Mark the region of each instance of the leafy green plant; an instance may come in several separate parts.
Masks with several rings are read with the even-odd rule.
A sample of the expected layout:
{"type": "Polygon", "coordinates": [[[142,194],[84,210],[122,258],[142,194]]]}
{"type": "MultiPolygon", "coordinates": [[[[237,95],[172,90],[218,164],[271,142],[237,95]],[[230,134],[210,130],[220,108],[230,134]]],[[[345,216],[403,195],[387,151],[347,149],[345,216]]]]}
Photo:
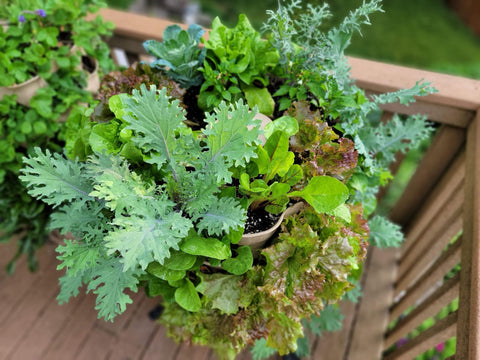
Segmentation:
{"type": "MultiPolygon", "coordinates": [[[[235,28],[230,29],[214,19],[209,40],[203,40],[206,50],[198,103],[206,110],[203,128],[190,128],[185,115],[187,92],[182,96],[185,108],[166,94],[176,87],[162,84],[160,91],[140,75],[132,72],[112,84],[113,92],[105,88],[104,107],[110,110],[100,114],[92,108],[78,109],[69,119],[66,133],[68,158],[38,150],[26,158],[22,178],[30,194],[54,208],[50,225],[74,236],[57,249],[62,268],[66,269],[59,301],[67,301],[84,284],[97,295],[98,315],[110,321],[132,301],[124,290],[144,288],[149,296],[162,296],[166,308],[160,320],[167,326],[168,334],[179,341],[212,346],[222,359],[232,359],[239,351],[260,341],[254,356],[263,357],[274,349],[282,355],[296,351],[305,354],[309,344],[301,339],[306,328],[315,333],[337,329],[341,316],[334,304],[343,298],[354,301],[359,297],[358,282],[370,235],[380,247],[399,243],[403,239],[397,226],[375,214],[377,189],[391,178],[388,166],[396,153],[429,136],[431,130],[422,117],[396,118],[384,124],[378,120],[379,105],[397,101],[407,104],[435,90],[422,81],[411,88],[369,98],[352,82],[343,52],[352,36],[374,11],[380,11],[380,0],[365,2],[338,26],[324,35],[317,26],[328,14],[328,7],[308,7],[306,14],[298,13],[300,2],[295,0],[289,5],[280,5],[265,26],[268,38],[264,41],[243,15],[235,28]],[[240,242],[251,214],[260,208],[276,215],[297,201],[305,205],[301,211],[284,217],[280,227],[254,258],[251,249],[240,242]],[[259,111],[275,118],[261,133],[255,114],[259,111]]],[[[187,32],[172,28],[172,37],[164,44],[157,44],[159,52],[170,53],[176,41],[190,54],[197,54],[198,48],[187,32]]],[[[161,65],[159,71],[171,77],[179,76],[161,65]]],[[[182,64],[170,62],[177,69],[182,64]]]]}
{"type": "MultiPolygon", "coordinates": [[[[101,317],[111,320],[132,301],[124,291],[128,288],[135,291],[143,284],[150,296],[161,295],[171,305],[167,310],[204,320],[213,313],[229,322],[244,311],[256,311],[268,332],[248,335],[236,341],[233,349],[226,352],[232,354],[270,332],[269,343],[283,353],[293,350],[301,330],[300,319],[308,317],[314,309],[324,308],[322,300],[338,298],[351,286],[345,277],[364,256],[364,240],[367,232],[359,209],[344,206],[349,190],[338,180],[327,176],[313,177],[303,186],[290,193],[291,197],[309,204],[301,216],[294,216],[277,243],[263,252],[267,262],[266,267],[255,265],[250,247],[238,245],[247,217],[247,208],[253,201],[235,190],[235,176],[246,173],[246,168],[267,166],[270,170],[265,174],[277,178],[286,170],[272,171],[278,165],[258,160],[262,153],[268,154],[281,138],[288,143],[288,136],[277,126],[271,132],[264,146],[259,146],[259,122],[242,101],[230,106],[223,103],[206,117],[207,127],[196,134],[184,124],[184,113],[177,99],[173,101],[166,96],[166,90],[141,85],[140,91],[134,90],[132,95],[117,95],[110,98],[110,108],[131,133],[130,142],[140,150],[142,159],[136,164],[107,146],[80,162],[36,149],[35,155],[24,159],[26,165],[21,178],[27,185],[29,194],[58,209],[51,216],[53,227],[72,234],[76,240],[65,240],[65,245],[58,248],[61,269],[66,267],[66,274],[61,280],[62,289],[58,299],[63,303],[76,294],[83,283],[97,295],[97,308],[101,317]],[[323,214],[344,207],[358,225],[346,238],[338,235],[346,228],[346,220],[323,214]],[[298,314],[292,319],[278,315],[283,310],[272,304],[294,301],[298,314]],[[312,290],[306,291],[304,305],[296,304],[295,298],[301,296],[304,279],[312,282],[312,290]],[[295,234],[312,226],[316,218],[310,240],[296,238],[295,234]],[[278,338],[276,329],[293,326],[291,333],[278,338]],[[286,293],[278,292],[275,284],[285,281],[286,293]],[[223,270],[212,273],[204,267],[214,266],[223,270]],[[304,223],[305,217],[312,220],[309,224],[304,223]],[[257,297],[259,285],[262,289],[257,297]]],[[[228,336],[216,340],[208,339],[218,351],[224,350],[228,336]]],[[[239,324],[247,334],[259,325],[249,321],[239,324]]],[[[185,330],[185,336],[194,335],[185,330]]]]}
{"type": "Polygon", "coordinates": [[[8,265],[9,272],[13,271],[15,260],[23,254],[27,255],[30,270],[35,270],[38,265],[34,255],[36,250],[46,241],[49,232],[47,225],[51,208],[27,195],[23,186],[18,179],[18,175],[23,157],[32,152],[33,147],[37,146],[56,152],[61,150],[63,146],[61,119],[66,117],[71,108],[80,102],[88,103],[93,101],[92,95],[86,91],[88,69],[81,65],[86,56],[93,57],[99,61],[98,71],[108,71],[114,64],[109,58],[109,49],[101,37],[110,34],[111,25],[107,25],[99,18],[93,21],[87,21],[85,17],[87,13],[96,11],[102,2],[89,0],[72,2],[60,0],[39,1],[38,0],[2,2],[2,7],[10,23],[7,30],[0,29],[0,62],[5,72],[1,77],[0,86],[8,86],[25,81],[38,74],[44,81],[43,85],[26,104],[19,104],[17,95],[5,95],[0,100],[0,148],[3,155],[0,160],[0,202],[5,205],[0,210],[0,222],[3,230],[1,241],[9,241],[15,233],[18,240],[18,252],[8,265]],[[80,44],[84,51],[76,51],[80,44]]]}
{"type": "Polygon", "coordinates": [[[208,40],[203,42],[207,51],[203,69],[205,80],[202,85],[199,97],[199,104],[202,109],[209,110],[218,105],[222,100],[229,101],[235,101],[243,97],[251,107],[257,106],[260,112],[267,115],[273,115],[274,102],[267,88],[269,81],[267,74],[276,64],[279,56],[277,52],[269,43],[262,40],[261,36],[251,25],[246,16],[241,14],[238,23],[234,28],[228,28],[217,18],[213,21],[208,40]]]}
{"type": "Polygon", "coordinates": [[[77,0],[73,3],[65,0],[50,0],[48,1],[13,2],[5,8],[10,22],[8,29],[0,38],[0,46],[2,50],[0,57],[0,62],[5,69],[5,74],[0,81],[0,86],[7,86],[21,83],[36,75],[46,79],[50,77],[54,65],[65,69],[78,66],[80,62],[80,54],[70,50],[73,44],[83,49],[86,54],[95,58],[103,69],[112,69],[112,63],[109,57],[109,49],[101,37],[111,34],[112,25],[105,23],[99,18],[90,21],[85,19],[88,13],[95,12],[105,3],[95,0],[77,0]]]}
{"type": "Polygon", "coordinates": [[[180,26],[174,25],[167,27],[163,34],[163,41],[159,42],[155,40],[147,40],[143,45],[148,54],[158,58],[150,64],[151,67],[166,70],[167,74],[174,80],[178,82],[183,88],[187,89],[191,87],[200,85],[203,81],[203,76],[199,69],[202,65],[205,57],[205,48],[200,49],[199,43],[204,31],[199,25],[194,24],[189,26],[188,30],[182,30],[180,26]]]}

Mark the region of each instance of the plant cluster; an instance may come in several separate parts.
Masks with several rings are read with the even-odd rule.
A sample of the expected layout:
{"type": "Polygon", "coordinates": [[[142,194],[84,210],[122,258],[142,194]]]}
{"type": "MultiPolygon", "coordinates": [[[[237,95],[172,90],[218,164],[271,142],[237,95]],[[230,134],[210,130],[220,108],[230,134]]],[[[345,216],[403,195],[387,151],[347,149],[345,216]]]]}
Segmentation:
{"type": "MultiPolygon", "coordinates": [[[[180,262],[182,256],[187,257],[188,269],[198,262],[195,256],[205,256],[213,260],[224,260],[232,256],[229,244],[238,242],[245,226],[247,207],[256,201],[265,202],[278,213],[284,210],[290,197],[303,199],[318,213],[336,214],[344,209],[348,191],[344,184],[332,177],[318,176],[311,178],[302,189],[288,191],[303,179],[301,166],[293,163],[293,152],[288,155],[288,137],[284,131],[276,130],[268,138],[264,146],[259,146],[259,122],[241,101],[230,107],[223,104],[206,118],[207,127],[196,135],[184,123],[184,113],[177,101],[170,102],[164,87],[158,94],[155,85],[148,90],[143,84],[140,91],[134,90],[131,96],[124,94],[110,97],[110,108],[121,122],[127,142],[138,156],[134,159],[119,151],[125,145],[110,144],[98,147],[85,163],[45,155],[37,150],[35,159],[24,159],[29,167],[23,170],[22,180],[27,183],[30,194],[44,200],[49,205],[59,206],[69,201],[62,213],[73,210],[99,213],[104,209],[109,209],[109,221],[99,216],[92,227],[98,230],[102,226],[119,225],[117,235],[115,227],[110,230],[111,245],[106,244],[108,254],[122,254],[114,258],[123,264],[126,270],[141,267],[143,271],[154,261],[156,269],[166,262],[180,262]],[[240,190],[246,197],[241,196],[231,184],[235,176],[243,185],[240,190]],[[142,163],[136,172],[130,172],[128,161],[142,163]],[[169,240],[164,244],[153,245],[157,236],[169,240]],[[264,180],[255,180],[250,183],[250,178],[264,174],[264,180]],[[174,261],[170,259],[172,250],[177,250],[174,261]],[[124,237],[130,235],[138,239],[134,242],[124,237]],[[59,189],[59,183],[68,184],[59,189]],[[130,231],[130,227],[136,227],[136,231],[130,231]],[[137,230],[143,234],[139,239],[137,230]]],[[[57,212],[52,217],[54,225],[85,241],[91,236],[83,218],[88,214],[77,216],[73,226],[69,216],[63,219],[69,225],[58,221],[57,212]]],[[[241,274],[248,269],[237,270],[234,263],[229,263],[226,270],[241,274]]],[[[114,317],[116,306],[103,310],[108,319],[114,317]]],[[[103,124],[94,125],[92,133],[103,124]]],[[[250,251],[244,254],[252,261],[250,251]]]]}
{"type": "Polygon", "coordinates": [[[0,89],[16,86],[35,77],[42,78],[42,85],[29,100],[19,102],[18,94],[4,95],[0,98],[0,150],[3,155],[0,159],[0,202],[3,206],[0,212],[0,221],[2,225],[2,241],[9,241],[14,233],[19,235],[19,245],[17,253],[8,266],[9,272],[13,271],[14,261],[23,254],[27,254],[30,269],[35,270],[37,265],[34,255],[35,250],[44,243],[48,235],[47,225],[51,208],[26,195],[23,185],[18,181],[18,174],[22,161],[22,157],[31,152],[34,145],[60,152],[63,146],[61,119],[66,117],[70,109],[79,102],[92,102],[92,96],[85,88],[87,84],[87,75],[92,69],[86,68],[86,60],[87,56],[98,60],[100,70],[107,71],[114,65],[109,58],[109,50],[102,37],[110,34],[111,25],[105,24],[100,18],[90,21],[85,20],[87,13],[94,12],[103,4],[99,1],[68,1],[60,0],[38,1],[2,1],[3,16],[8,20],[8,28],[0,28],[0,62],[3,73],[0,77],[0,89]]]}
{"type": "Polygon", "coordinates": [[[429,136],[431,129],[423,117],[395,118],[386,124],[379,121],[378,105],[398,101],[407,105],[417,97],[435,91],[426,83],[417,83],[413,88],[368,98],[351,80],[344,52],[353,33],[368,22],[368,15],[381,9],[379,0],[366,2],[326,35],[318,27],[329,14],[327,7],[308,6],[306,13],[293,16],[301,8],[298,0],[272,11],[265,26],[266,40],[252,28],[246,16],[240,16],[238,25],[231,30],[215,18],[208,40],[202,39],[205,51],[199,48],[199,27],[182,30],[175,26],[166,30],[165,43],[147,42],[144,47],[158,57],[150,70],[129,69],[120,76],[111,76],[104,84],[101,107],[77,109],[67,120],[66,151],[68,158],[39,149],[25,159],[21,177],[31,194],[55,209],[51,216],[51,227],[74,236],[57,249],[65,275],[61,280],[61,303],[78,294],[83,283],[96,294],[99,316],[111,321],[132,301],[125,291],[144,287],[149,296],[162,296],[166,307],[161,319],[176,340],[207,345],[215,349],[222,358],[231,359],[243,348],[253,344],[256,357],[276,350],[281,354],[307,351],[309,343],[301,339],[305,328],[317,334],[335,327],[340,316],[334,304],[343,297],[354,301],[359,295],[357,287],[368,240],[381,247],[400,243],[403,237],[398,227],[375,213],[377,189],[392,178],[388,168],[396,153],[429,136]],[[298,213],[285,216],[281,227],[257,254],[241,242],[249,221],[261,212],[278,215],[293,204],[304,204],[298,213]],[[196,129],[186,119],[191,106],[187,99],[197,87],[198,105],[207,111],[196,129]],[[256,112],[272,115],[273,121],[261,131],[256,112]],[[186,90],[180,96],[174,81],[186,90]]]}

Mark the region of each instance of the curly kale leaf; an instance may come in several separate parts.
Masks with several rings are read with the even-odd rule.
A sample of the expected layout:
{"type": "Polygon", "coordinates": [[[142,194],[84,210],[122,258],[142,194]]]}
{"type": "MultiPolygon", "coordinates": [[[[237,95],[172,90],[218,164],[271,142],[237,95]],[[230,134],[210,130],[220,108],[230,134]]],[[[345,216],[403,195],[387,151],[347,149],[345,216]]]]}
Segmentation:
{"type": "Polygon", "coordinates": [[[99,310],[99,317],[103,317],[108,321],[113,321],[115,316],[124,312],[127,304],[132,303],[130,296],[124,293],[127,288],[135,292],[137,291],[137,286],[139,282],[138,277],[141,272],[139,268],[132,268],[126,271],[123,264],[117,258],[110,258],[108,259],[103,259],[97,262],[97,266],[90,272],[90,280],[88,283],[87,291],[93,291],[97,296],[96,305],[95,309],[99,310]]]}
{"type": "Polygon", "coordinates": [[[68,269],[67,277],[75,277],[79,274],[82,275],[90,269],[96,267],[98,261],[103,257],[101,248],[98,246],[92,246],[78,241],[64,240],[64,245],[57,246],[56,252],[60,255],[56,258],[62,262],[57,267],[57,271],[66,268],[68,269]]]}
{"type": "Polygon", "coordinates": [[[46,203],[55,207],[60,205],[66,202],[75,200],[80,201],[94,200],[89,194],[93,188],[90,181],[85,178],[84,171],[84,165],[76,161],[68,161],[58,154],[51,154],[49,150],[44,154],[40,148],[35,148],[33,157],[28,157],[24,158],[25,167],[21,171],[22,175],[18,177],[27,185],[28,193],[32,196],[42,200],[46,203]]]}
{"type": "Polygon", "coordinates": [[[328,305],[321,311],[319,316],[312,316],[309,320],[304,322],[306,329],[307,329],[316,335],[321,335],[323,331],[333,332],[338,331],[342,329],[342,322],[344,317],[337,305],[328,305]]]}
{"type": "Polygon", "coordinates": [[[162,194],[141,205],[142,212],[137,208],[138,213],[116,216],[112,223],[114,230],[109,233],[105,238],[105,246],[109,249],[107,254],[112,255],[118,251],[122,256],[122,261],[125,271],[134,268],[139,265],[144,269],[153,261],[163,264],[165,259],[170,256],[170,249],[178,250],[180,241],[188,235],[188,231],[193,227],[191,220],[183,217],[180,213],[173,211],[171,203],[166,196],[162,194]]]}
{"type": "Polygon", "coordinates": [[[206,230],[209,235],[220,235],[224,233],[228,233],[233,230],[236,230],[245,225],[247,210],[240,206],[240,205],[236,199],[230,198],[220,198],[214,202],[207,208],[205,212],[198,215],[193,219],[194,221],[198,220],[197,227],[199,231],[206,230]]]}
{"type": "Polygon", "coordinates": [[[50,221],[50,228],[55,229],[60,229],[63,235],[70,233],[77,239],[82,239],[83,242],[90,244],[96,244],[103,239],[105,232],[111,230],[111,226],[108,219],[103,212],[105,208],[103,203],[90,201],[85,203],[77,202],[64,205],[55,212],[51,214],[50,221]]]}
{"type": "Polygon", "coordinates": [[[180,153],[184,153],[181,142],[177,141],[176,137],[180,129],[186,129],[186,125],[182,122],[185,120],[184,110],[180,108],[177,100],[170,102],[164,87],[158,93],[155,85],[153,85],[147,90],[146,86],[142,84],[139,91],[133,90],[132,96],[124,97],[121,98],[125,111],[123,118],[128,124],[126,128],[134,131],[136,136],[132,137],[133,142],[147,153],[153,153],[149,162],[155,164],[160,168],[166,163],[172,167],[172,170],[175,174],[177,162],[176,156],[180,153]]]}
{"type": "Polygon", "coordinates": [[[251,349],[251,352],[253,360],[263,360],[267,359],[273,355],[277,352],[277,350],[273,348],[267,346],[266,339],[262,338],[258,340],[257,340],[254,345],[251,349]]]}
{"type": "Polygon", "coordinates": [[[210,172],[217,173],[217,182],[224,181],[231,182],[231,173],[227,170],[233,166],[245,166],[248,161],[257,156],[255,151],[256,147],[260,142],[259,138],[260,132],[259,128],[261,121],[255,118],[256,111],[250,112],[248,106],[241,100],[234,104],[228,105],[222,102],[213,114],[208,114],[205,120],[207,125],[203,132],[206,138],[207,147],[208,151],[203,152],[201,157],[205,162],[205,167],[210,172]]]}
{"type": "MultiPolygon", "coordinates": [[[[97,154],[88,158],[88,162],[85,167],[90,172],[90,176],[94,179],[94,185],[91,194],[97,198],[105,200],[105,204],[109,209],[117,214],[127,213],[131,214],[133,211],[136,215],[143,210],[136,210],[140,206],[145,202],[155,197],[156,187],[129,169],[129,164],[117,155],[97,154]]],[[[167,201],[166,205],[173,206],[173,203],[167,201]]]]}
{"type": "Polygon", "coordinates": [[[393,223],[388,219],[380,215],[376,215],[370,219],[368,223],[370,228],[370,240],[372,244],[376,246],[381,248],[392,247],[398,247],[402,244],[404,240],[404,236],[400,226],[393,223]]]}
{"type": "Polygon", "coordinates": [[[67,270],[65,275],[59,278],[60,291],[56,298],[60,305],[68,302],[71,297],[76,297],[79,293],[80,288],[84,285],[84,274],[79,272],[74,274],[72,274],[67,270]]]}
{"type": "Polygon", "coordinates": [[[66,240],[64,246],[61,246],[57,249],[60,254],[59,259],[63,261],[59,266],[59,269],[66,268],[66,272],[64,276],[60,278],[61,290],[57,298],[60,304],[68,301],[70,297],[78,295],[79,289],[83,283],[87,284],[87,291],[92,291],[97,295],[96,308],[99,312],[99,317],[103,317],[107,320],[113,321],[115,316],[125,311],[126,305],[132,302],[131,298],[124,292],[128,288],[133,291],[137,291],[138,277],[140,274],[140,268],[135,268],[124,272],[124,267],[118,258],[106,258],[104,252],[99,247],[91,246],[75,241],[70,241],[66,240]]]}

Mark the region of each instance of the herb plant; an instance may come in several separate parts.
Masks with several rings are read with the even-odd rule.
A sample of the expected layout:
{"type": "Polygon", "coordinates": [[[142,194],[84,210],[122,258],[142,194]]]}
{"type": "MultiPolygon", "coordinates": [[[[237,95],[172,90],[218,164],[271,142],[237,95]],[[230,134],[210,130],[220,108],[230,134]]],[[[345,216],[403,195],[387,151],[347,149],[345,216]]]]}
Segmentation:
{"type": "Polygon", "coordinates": [[[109,49],[101,37],[110,33],[111,26],[103,24],[100,18],[90,22],[84,18],[88,12],[93,12],[103,3],[96,1],[77,1],[73,2],[60,0],[34,1],[8,1],[3,8],[9,20],[8,30],[0,29],[0,63],[5,71],[0,78],[0,86],[9,86],[20,83],[36,75],[40,76],[44,81],[44,86],[36,91],[27,104],[19,104],[17,95],[5,95],[0,100],[0,151],[5,155],[0,158],[0,203],[3,205],[0,210],[0,221],[2,228],[1,241],[9,241],[15,233],[18,240],[18,252],[8,265],[8,271],[13,271],[15,260],[23,254],[27,255],[30,270],[36,270],[37,264],[34,253],[46,240],[49,233],[47,227],[51,207],[35,200],[27,195],[23,186],[18,179],[18,173],[21,167],[22,157],[30,153],[37,146],[56,152],[61,150],[63,146],[61,118],[65,118],[72,107],[79,102],[92,102],[92,95],[85,90],[87,70],[82,67],[82,57],[87,55],[99,60],[99,71],[109,70],[113,65],[109,57],[109,49]],[[83,51],[75,51],[74,45],[83,47],[83,51]]]}

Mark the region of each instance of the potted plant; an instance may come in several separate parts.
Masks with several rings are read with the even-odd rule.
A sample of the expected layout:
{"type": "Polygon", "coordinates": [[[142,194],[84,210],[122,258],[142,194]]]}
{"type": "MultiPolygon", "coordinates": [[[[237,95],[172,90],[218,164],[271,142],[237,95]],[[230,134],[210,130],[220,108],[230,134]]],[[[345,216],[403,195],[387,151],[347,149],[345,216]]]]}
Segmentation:
{"type": "Polygon", "coordinates": [[[58,209],[51,216],[51,227],[74,236],[57,249],[62,268],[66,269],[59,298],[62,303],[78,293],[82,283],[97,295],[98,315],[110,321],[132,301],[125,291],[144,287],[149,296],[161,296],[165,309],[160,320],[176,340],[212,346],[221,358],[230,359],[245,347],[256,343],[255,354],[277,351],[282,355],[304,348],[303,328],[319,331],[318,320],[355,287],[369,240],[381,246],[402,241],[400,230],[383,217],[374,215],[376,190],[390,178],[388,166],[396,153],[429,136],[431,129],[420,115],[383,124],[375,114],[380,104],[398,101],[408,103],[435,90],[425,82],[408,89],[369,98],[352,82],[343,52],[353,33],[368,21],[368,15],[380,9],[380,0],[371,0],[349,15],[340,25],[326,33],[320,31],[321,22],[329,15],[327,7],[309,7],[306,13],[293,18],[300,5],[298,0],[270,12],[265,27],[267,38],[263,40],[242,15],[236,28],[228,29],[215,19],[204,50],[199,47],[199,29],[168,28],[164,45],[149,41],[144,45],[158,58],[151,66],[135,67],[102,83],[113,90],[96,108],[81,108],[67,120],[67,157],[38,149],[25,160],[21,178],[31,195],[58,209]],[[268,224],[261,231],[278,222],[282,224],[257,252],[245,244],[244,234],[257,232],[257,222],[268,224]],[[198,98],[197,106],[207,110],[202,121],[188,120],[197,109],[187,95],[198,98]],[[254,118],[260,109],[274,120],[262,129],[259,121],[254,118]],[[202,84],[184,80],[197,78],[203,72],[202,84]]]}
{"type": "Polygon", "coordinates": [[[2,2],[2,12],[8,18],[9,26],[7,30],[0,30],[0,61],[5,71],[0,80],[0,150],[3,154],[0,160],[0,202],[2,206],[0,213],[0,221],[2,225],[1,241],[9,241],[15,233],[18,237],[18,251],[8,266],[9,272],[13,271],[15,260],[23,254],[27,254],[30,269],[34,270],[37,266],[34,254],[35,250],[45,242],[49,233],[46,227],[49,217],[50,209],[26,194],[23,186],[18,179],[18,172],[21,166],[21,159],[37,145],[52,151],[60,151],[63,146],[62,124],[58,123],[76,103],[93,101],[92,93],[98,85],[100,75],[94,71],[110,71],[113,67],[113,63],[109,58],[109,50],[102,37],[110,34],[111,25],[103,24],[101,18],[88,22],[85,18],[88,12],[96,11],[101,2],[95,1],[80,1],[72,2],[60,0],[50,1],[14,1],[2,2]],[[25,84],[38,83],[42,86],[27,90],[27,97],[23,97],[19,91],[25,84]],[[63,37],[64,33],[69,33],[67,42],[63,37]]]}

